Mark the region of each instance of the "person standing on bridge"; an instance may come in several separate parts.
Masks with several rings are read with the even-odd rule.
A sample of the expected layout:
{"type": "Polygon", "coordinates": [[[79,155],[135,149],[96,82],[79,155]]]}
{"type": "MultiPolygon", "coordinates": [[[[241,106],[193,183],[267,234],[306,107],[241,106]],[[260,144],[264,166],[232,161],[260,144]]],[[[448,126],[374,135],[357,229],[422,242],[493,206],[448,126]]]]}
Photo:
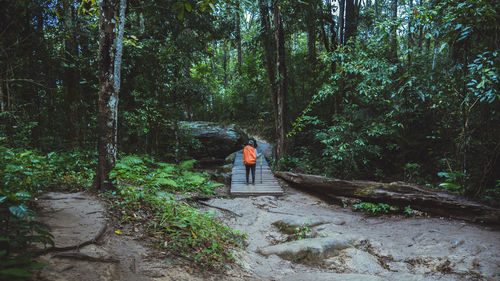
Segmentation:
{"type": "Polygon", "coordinates": [[[248,145],[244,147],[243,154],[243,160],[246,170],[246,183],[248,186],[249,182],[249,174],[251,170],[252,176],[252,184],[255,184],[255,176],[256,164],[257,158],[261,156],[261,153],[258,153],[257,148],[256,150],[257,145],[255,140],[250,140],[248,145]]]}

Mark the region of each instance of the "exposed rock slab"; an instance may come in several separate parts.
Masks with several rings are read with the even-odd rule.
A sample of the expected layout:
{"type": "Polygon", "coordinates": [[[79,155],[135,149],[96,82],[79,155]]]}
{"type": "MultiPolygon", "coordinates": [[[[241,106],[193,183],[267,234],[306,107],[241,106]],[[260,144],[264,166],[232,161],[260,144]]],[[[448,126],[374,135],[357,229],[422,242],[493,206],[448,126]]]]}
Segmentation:
{"type": "Polygon", "coordinates": [[[60,248],[74,246],[90,240],[94,239],[106,224],[106,220],[104,214],[106,210],[103,204],[82,192],[76,193],[48,193],[39,198],[38,202],[41,209],[38,213],[38,220],[48,225],[52,234],[54,237],[55,247],[60,248]]]}
{"type": "Polygon", "coordinates": [[[258,249],[259,253],[265,256],[276,255],[284,259],[296,262],[311,264],[315,264],[322,263],[323,260],[339,254],[341,250],[351,247],[347,242],[331,238],[306,238],[308,239],[299,240],[262,248],[258,249]]]}
{"type": "Polygon", "coordinates": [[[344,274],[340,273],[318,272],[314,272],[310,273],[303,273],[295,274],[285,277],[281,280],[296,281],[310,280],[319,281],[377,281],[383,281],[384,279],[380,277],[371,275],[357,274],[344,274]]]}
{"type": "Polygon", "coordinates": [[[345,249],[340,255],[331,258],[324,262],[331,268],[339,271],[348,272],[356,272],[364,274],[378,274],[386,270],[381,266],[376,258],[370,254],[364,251],[354,248],[345,249]]]}
{"type": "Polygon", "coordinates": [[[209,158],[224,159],[230,154],[241,149],[248,143],[249,137],[247,133],[238,126],[233,124],[231,125],[223,126],[213,122],[205,122],[199,121],[195,122],[180,122],[181,127],[186,130],[201,143],[201,147],[191,150],[191,156],[197,159],[209,158]]]}

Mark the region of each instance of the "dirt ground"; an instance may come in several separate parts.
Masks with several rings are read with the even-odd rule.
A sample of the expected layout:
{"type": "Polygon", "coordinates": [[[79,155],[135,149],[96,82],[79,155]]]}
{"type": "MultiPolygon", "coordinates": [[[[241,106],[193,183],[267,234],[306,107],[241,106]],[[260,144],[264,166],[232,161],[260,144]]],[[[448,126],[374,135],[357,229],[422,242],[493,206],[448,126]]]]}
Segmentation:
{"type": "MultiPolygon", "coordinates": [[[[369,217],[342,207],[328,204],[311,195],[292,189],[286,189],[286,195],[278,198],[269,196],[244,198],[214,199],[207,203],[231,210],[242,216],[235,216],[225,211],[207,207],[233,228],[248,234],[248,248],[235,252],[236,264],[228,266],[223,274],[204,272],[191,268],[188,261],[165,254],[148,244],[140,229],[124,229],[121,235],[115,233],[110,224],[98,242],[72,251],[103,259],[116,259],[120,262],[85,261],[58,257],[51,253],[41,256],[40,261],[49,264],[37,274],[37,280],[277,280],[287,280],[294,276],[302,276],[307,279],[326,280],[362,280],[369,276],[377,276],[385,280],[500,280],[500,231],[458,221],[437,218],[369,217]],[[274,255],[264,257],[258,253],[258,248],[283,242],[286,236],[272,223],[279,220],[292,218],[306,221],[320,219],[326,223],[310,228],[320,237],[335,237],[354,246],[321,264],[301,264],[282,259],[274,255]]],[[[51,225],[56,238],[56,246],[63,247],[78,244],[93,238],[107,222],[104,205],[96,198],[84,193],[68,194],[52,193],[39,200],[43,206],[42,219],[51,225]]]]}
{"type": "MultiPolygon", "coordinates": [[[[236,264],[227,265],[223,273],[204,272],[192,267],[189,261],[168,254],[149,244],[144,229],[130,227],[123,229],[121,234],[117,233],[104,204],[97,198],[86,193],[48,193],[39,198],[39,219],[50,225],[56,239],[56,247],[68,247],[91,241],[85,245],[64,252],[81,253],[96,260],[83,260],[58,256],[56,251],[40,256],[39,260],[49,265],[36,273],[35,280],[151,280],[155,281],[174,280],[399,280],[500,280],[500,231],[455,220],[423,217],[368,217],[361,213],[327,203],[312,195],[283,186],[287,194],[280,197],[265,196],[242,198],[212,199],[206,203],[233,211],[241,217],[220,209],[202,206],[201,210],[212,211],[232,228],[248,234],[248,247],[234,252],[236,264]],[[277,221],[286,219],[306,222],[321,220],[318,225],[310,227],[310,233],[317,237],[335,238],[348,244],[348,248],[315,262],[305,263],[291,261],[274,255],[264,256],[259,253],[259,249],[272,245],[282,244],[288,237],[272,224],[277,221]]],[[[259,148],[269,153],[268,145],[262,142],[259,148]]]]}

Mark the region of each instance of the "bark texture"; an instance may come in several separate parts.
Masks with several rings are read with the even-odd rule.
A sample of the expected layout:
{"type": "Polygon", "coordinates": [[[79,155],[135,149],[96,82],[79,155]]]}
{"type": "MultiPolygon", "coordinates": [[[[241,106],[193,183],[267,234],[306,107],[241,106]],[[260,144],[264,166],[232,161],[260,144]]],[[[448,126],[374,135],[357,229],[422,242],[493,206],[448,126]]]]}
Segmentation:
{"type": "MultiPolygon", "coordinates": [[[[274,41],[273,39],[269,14],[269,5],[267,0],[259,0],[259,8],[261,24],[261,36],[260,36],[263,46],[265,63],[266,67],[267,75],[270,85],[270,94],[274,105],[276,104],[277,89],[276,88],[276,55],[275,49],[273,46],[274,41]]],[[[278,120],[277,109],[274,107],[274,120],[278,120]]]]}
{"type": "Polygon", "coordinates": [[[314,192],[331,199],[336,199],[339,197],[346,197],[357,198],[367,202],[373,202],[377,203],[382,202],[399,206],[406,206],[426,212],[430,214],[461,219],[474,222],[483,222],[491,224],[500,224],[500,209],[496,209],[479,203],[467,200],[455,195],[442,191],[437,191],[421,186],[401,182],[385,183],[366,181],[348,181],[306,174],[302,174],[289,172],[278,172],[274,174],[295,186],[314,192]]]}
{"type": "Polygon", "coordinates": [[[310,62],[310,63],[314,65],[316,58],[316,15],[315,11],[316,7],[316,3],[312,2],[306,6],[306,24],[307,36],[308,58],[310,62]]]}
{"type": "Polygon", "coordinates": [[[240,6],[239,1],[236,1],[236,9],[237,9],[235,17],[236,17],[236,36],[237,48],[238,68],[238,73],[241,74],[242,58],[242,53],[241,36],[240,17],[240,6]]]}
{"type": "Polygon", "coordinates": [[[114,167],[116,163],[117,145],[117,118],[118,96],[120,88],[120,75],[123,31],[125,20],[125,16],[126,0],[121,0],[119,8],[119,23],[117,28],[114,19],[118,0],[103,0],[100,4],[100,31],[99,50],[99,89],[98,112],[98,164],[96,176],[94,180],[94,187],[103,190],[112,188],[112,184],[109,178],[109,173],[114,167]]]}
{"type": "Polygon", "coordinates": [[[276,161],[284,157],[286,150],[286,135],[288,131],[287,120],[287,76],[285,60],[285,43],[284,32],[279,7],[276,1],[273,6],[273,16],[275,28],[275,37],[277,53],[277,87],[275,108],[277,113],[276,126],[276,132],[278,140],[276,150],[276,161]]]}
{"type": "Polygon", "coordinates": [[[344,0],[346,1],[345,6],[345,26],[344,41],[342,42],[346,43],[350,38],[355,36],[357,32],[358,18],[358,12],[359,6],[360,4],[358,0],[344,0]]]}
{"type": "Polygon", "coordinates": [[[344,40],[344,26],[345,20],[344,22],[345,8],[345,0],[339,0],[339,41],[340,45],[344,45],[345,41],[344,40]]]}
{"type": "Polygon", "coordinates": [[[79,139],[78,120],[79,120],[78,107],[77,101],[80,99],[79,76],[77,65],[78,50],[77,33],[75,13],[73,5],[73,1],[65,0],[63,3],[64,16],[63,17],[66,36],[64,42],[65,59],[66,65],[64,78],[64,82],[66,95],[66,109],[69,116],[68,120],[69,122],[69,140],[72,145],[76,145],[79,139]]]}

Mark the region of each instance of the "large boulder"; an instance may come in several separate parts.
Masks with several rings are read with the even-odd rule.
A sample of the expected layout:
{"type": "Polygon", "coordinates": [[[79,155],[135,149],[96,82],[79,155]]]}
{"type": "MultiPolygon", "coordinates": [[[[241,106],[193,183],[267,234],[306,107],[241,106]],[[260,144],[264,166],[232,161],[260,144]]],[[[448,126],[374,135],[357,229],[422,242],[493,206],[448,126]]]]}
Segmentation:
{"type": "Polygon", "coordinates": [[[214,159],[224,159],[230,154],[241,149],[248,143],[249,137],[247,133],[240,127],[233,124],[224,126],[213,122],[202,122],[204,121],[188,122],[180,122],[181,127],[187,131],[201,143],[201,147],[193,150],[191,156],[197,159],[211,158],[214,159]]]}

